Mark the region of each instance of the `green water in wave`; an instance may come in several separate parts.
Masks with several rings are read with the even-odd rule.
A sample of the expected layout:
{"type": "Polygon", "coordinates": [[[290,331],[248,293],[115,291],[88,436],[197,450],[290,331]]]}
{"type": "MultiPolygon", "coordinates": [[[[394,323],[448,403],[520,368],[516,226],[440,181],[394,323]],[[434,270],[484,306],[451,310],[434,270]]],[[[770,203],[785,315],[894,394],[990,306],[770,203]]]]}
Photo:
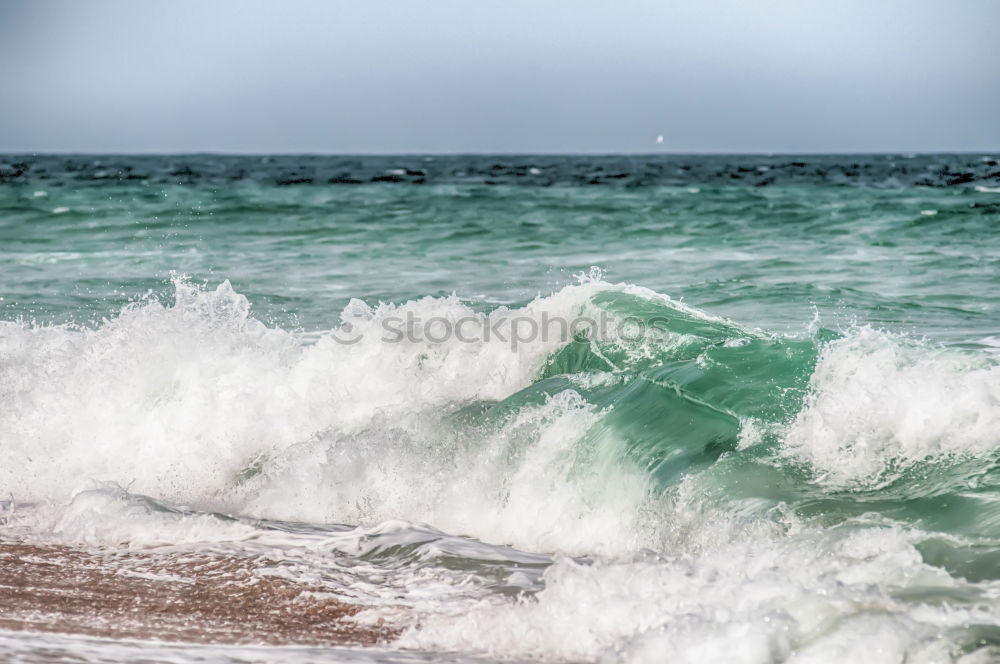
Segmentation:
{"type": "MultiPolygon", "coordinates": [[[[923,539],[917,548],[926,562],[973,581],[1000,578],[1000,455],[995,448],[986,454],[938,455],[904,465],[890,462],[881,476],[831,490],[817,470],[783,452],[783,439],[792,423],[808,402],[817,365],[827,344],[844,339],[840,333],[821,328],[795,337],[772,335],[653,298],[610,289],[593,296],[590,303],[620,319],[627,317],[669,330],[666,343],[604,341],[580,337],[551,356],[534,384],[486,410],[486,421],[497,420],[566,390],[578,391],[601,415],[580,442],[580,447],[620,449],[624,463],[650,473],[652,494],[670,494],[683,480],[694,478],[709,501],[728,510],[747,510],[762,515],[785,505],[799,518],[830,527],[845,523],[903,523],[940,536],[923,539]]],[[[923,341],[912,346],[915,353],[934,351],[923,341]]],[[[987,359],[984,368],[997,366],[987,359]]]]}

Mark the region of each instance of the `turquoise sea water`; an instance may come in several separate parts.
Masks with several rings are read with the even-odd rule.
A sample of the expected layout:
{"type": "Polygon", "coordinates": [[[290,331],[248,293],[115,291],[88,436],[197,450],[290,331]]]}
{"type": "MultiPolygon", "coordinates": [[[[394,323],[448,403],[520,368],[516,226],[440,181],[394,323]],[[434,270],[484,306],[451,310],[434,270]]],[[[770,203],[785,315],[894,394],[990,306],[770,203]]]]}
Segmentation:
{"type": "Polygon", "coordinates": [[[388,597],[409,608],[392,649],[549,660],[805,662],[838,661],[994,661],[1000,636],[1000,164],[992,155],[756,157],[203,157],[9,157],[0,158],[0,449],[0,493],[27,507],[6,527],[101,546],[152,540],[196,547],[216,513],[298,524],[327,544],[290,562],[289,575],[312,579],[326,566],[374,565],[384,582],[358,586],[330,573],[330,591],[380,607],[388,597]],[[385,340],[390,325],[433,320],[494,329],[495,338],[448,335],[385,340]],[[612,330],[510,340],[516,325],[610,317],[612,330]],[[623,334],[623,320],[644,334],[623,334]]]}
{"type": "Polygon", "coordinates": [[[809,322],[815,307],[829,326],[859,321],[958,342],[990,334],[997,310],[997,248],[990,240],[997,221],[1000,168],[990,157],[743,157],[643,158],[457,158],[451,157],[339,159],[176,157],[8,158],[1,195],[5,317],[61,322],[98,320],[148,290],[163,292],[173,271],[211,284],[228,278],[264,318],[313,330],[331,326],[350,297],[397,302],[421,296],[456,294],[479,308],[521,304],[566,285],[575,273],[599,265],[610,280],[640,284],[741,322],[779,331],[809,322]],[[404,181],[368,183],[381,178],[404,181]]]}

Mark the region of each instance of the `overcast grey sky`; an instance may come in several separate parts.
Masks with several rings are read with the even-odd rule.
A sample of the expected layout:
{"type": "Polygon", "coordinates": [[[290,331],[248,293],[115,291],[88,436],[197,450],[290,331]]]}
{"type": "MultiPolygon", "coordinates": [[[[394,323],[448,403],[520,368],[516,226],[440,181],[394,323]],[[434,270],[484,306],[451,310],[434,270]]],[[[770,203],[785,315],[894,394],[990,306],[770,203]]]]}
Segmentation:
{"type": "Polygon", "coordinates": [[[425,153],[430,152],[690,152],[975,151],[1000,149],[1000,0],[706,0],[643,2],[528,0],[390,0],[261,2],[253,0],[0,0],[0,151],[425,153]]]}

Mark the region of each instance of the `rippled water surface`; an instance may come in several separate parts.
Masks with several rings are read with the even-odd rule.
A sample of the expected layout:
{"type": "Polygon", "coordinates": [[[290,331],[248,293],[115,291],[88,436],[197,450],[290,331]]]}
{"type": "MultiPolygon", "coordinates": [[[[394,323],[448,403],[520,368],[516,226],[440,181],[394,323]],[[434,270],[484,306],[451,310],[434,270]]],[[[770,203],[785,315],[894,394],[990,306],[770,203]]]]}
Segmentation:
{"type": "Polygon", "coordinates": [[[781,157],[176,157],[4,156],[0,164],[0,544],[82,549],[131,579],[184,584],[187,573],[148,579],[153,561],[210,555],[243,570],[233,601],[270,587],[304,617],[325,601],[350,605],[343,630],[378,635],[377,645],[302,638],[156,643],[139,627],[105,633],[84,624],[73,637],[11,631],[29,619],[9,609],[0,638],[0,656],[42,659],[264,661],[279,657],[310,661],[496,660],[702,662],[988,662],[1000,657],[1000,166],[996,155],[781,157]],[[386,335],[402,319],[414,328],[434,318],[448,329],[462,319],[480,334],[386,335]],[[519,337],[552,321],[610,321],[608,329],[519,337]]]}

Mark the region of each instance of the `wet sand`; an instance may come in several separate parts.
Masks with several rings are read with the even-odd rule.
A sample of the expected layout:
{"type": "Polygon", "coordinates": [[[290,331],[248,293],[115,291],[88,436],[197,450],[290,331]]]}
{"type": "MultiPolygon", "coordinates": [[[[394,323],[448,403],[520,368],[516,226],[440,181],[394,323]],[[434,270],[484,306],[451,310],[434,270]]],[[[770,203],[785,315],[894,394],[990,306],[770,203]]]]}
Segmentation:
{"type": "Polygon", "coordinates": [[[311,592],[316,589],[265,574],[272,563],[264,559],[229,557],[217,554],[161,553],[126,551],[97,552],[63,546],[0,542],[0,629],[37,631],[105,637],[226,644],[307,645],[373,645],[393,637],[392,631],[381,625],[363,625],[349,619],[364,608],[311,592]]]}

